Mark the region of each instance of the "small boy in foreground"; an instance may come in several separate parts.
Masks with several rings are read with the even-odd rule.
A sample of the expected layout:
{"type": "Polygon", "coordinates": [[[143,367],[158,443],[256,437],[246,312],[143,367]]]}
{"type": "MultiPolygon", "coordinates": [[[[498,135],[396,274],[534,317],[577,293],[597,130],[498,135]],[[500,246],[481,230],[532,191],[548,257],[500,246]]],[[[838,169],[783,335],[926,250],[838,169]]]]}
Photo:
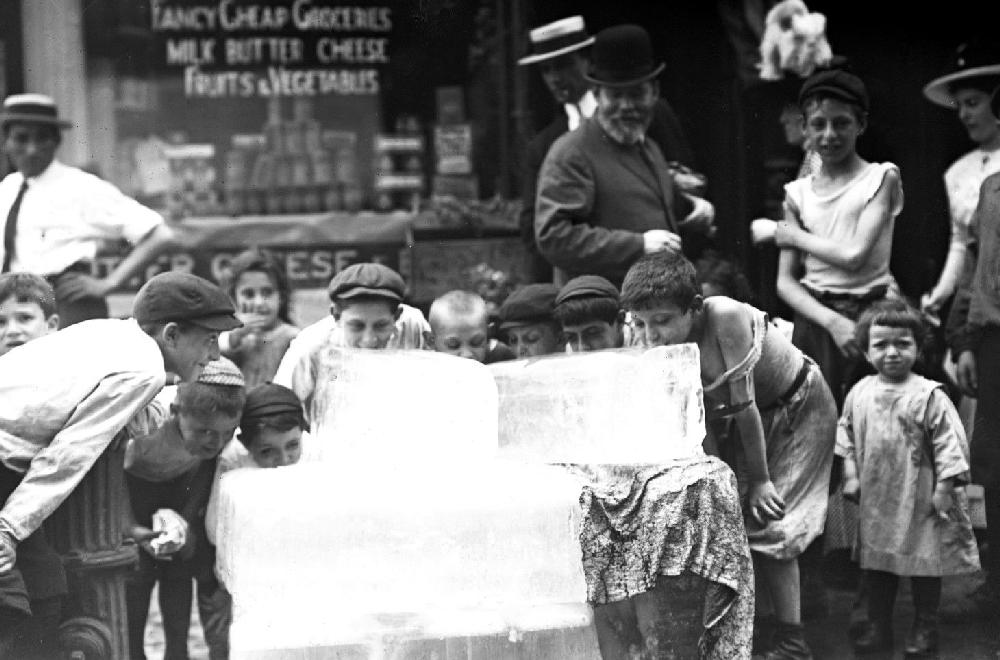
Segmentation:
{"type": "Polygon", "coordinates": [[[0,276],[0,356],[19,346],[57,330],[59,326],[59,318],[56,312],[55,292],[44,278],[30,273],[7,273],[0,276]]]}
{"type": "Polygon", "coordinates": [[[454,290],[441,295],[432,303],[428,315],[433,337],[433,344],[436,351],[474,360],[486,364],[513,359],[515,355],[511,349],[498,340],[489,338],[489,316],[486,301],[477,294],[462,290],[454,290]]]}
{"type": "Polygon", "coordinates": [[[531,358],[560,352],[561,346],[560,341],[561,329],[552,314],[559,288],[550,283],[526,285],[516,290],[504,301],[498,312],[500,336],[514,352],[517,358],[531,358]]]}
{"type": "Polygon", "coordinates": [[[623,347],[624,343],[624,313],[620,306],[618,289],[607,279],[596,275],[583,275],[570,280],[560,290],[555,300],[554,317],[561,324],[562,338],[569,353],[584,352],[623,347]]]}
{"type": "Polygon", "coordinates": [[[128,442],[125,458],[126,484],[134,520],[129,533],[141,548],[137,570],[126,588],[130,653],[131,658],[144,658],[144,634],[152,587],[158,583],[167,657],[186,657],[193,579],[197,580],[199,610],[211,658],[226,657],[228,650],[220,653],[211,605],[218,586],[213,577],[214,555],[204,536],[204,518],[219,455],[237,430],[245,399],[244,379],[239,368],[225,357],[208,364],[197,382],[166,389],[147,409],[145,428],[128,442]],[[174,400],[170,400],[171,389],[176,389],[174,400]]]}
{"type": "Polygon", "coordinates": [[[23,638],[22,630],[36,625],[53,631],[42,638],[59,639],[53,627],[58,626],[60,602],[67,589],[61,560],[38,531],[42,524],[72,492],[116,436],[163,388],[168,370],[188,382],[196,380],[206,363],[218,356],[218,333],[240,325],[229,297],[209,281],[183,272],[166,272],[151,278],[136,295],[132,320],[104,319],[84,322],[34,340],[0,356],[0,584],[0,656],[24,657],[32,651],[11,650],[23,638]],[[54,605],[41,613],[28,602],[37,598],[25,569],[46,565],[44,589],[54,605]]]}

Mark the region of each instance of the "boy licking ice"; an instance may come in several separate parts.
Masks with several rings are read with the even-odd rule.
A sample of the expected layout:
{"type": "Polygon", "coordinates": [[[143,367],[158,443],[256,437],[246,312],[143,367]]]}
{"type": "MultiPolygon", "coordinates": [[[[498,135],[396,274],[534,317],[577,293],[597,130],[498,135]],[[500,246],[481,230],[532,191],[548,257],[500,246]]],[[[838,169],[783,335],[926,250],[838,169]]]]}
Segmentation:
{"type": "Polygon", "coordinates": [[[226,358],[208,364],[196,383],[183,383],[176,388],[167,388],[147,409],[143,427],[127,444],[125,459],[126,484],[134,520],[129,533],[140,546],[139,564],[126,589],[129,629],[130,658],[143,658],[145,624],[153,585],[159,582],[159,602],[162,615],[167,657],[185,657],[192,599],[192,579],[197,580],[199,608],[206,639],[214,658],[226,656],[218,653],[217,630],[212,627],[212,599],[218,586],[213,577],[214,554],[204,538],[204,517],[219,454],[236,432],[245,399],[244,380],[238,367],[226,358]]]}
{"type": "Polygon", "coordinates": [[[613,348],[621,348],[624,344],[624,313],[620,307],[618,290],[608,279],[595,275],[583,275],[569,280],[559,292],[555,300],[554,317],[562,327],[562,339],[568,352],[585,352],[613,348]]]}
{"type": "Polygon", "coordinates": [[[0,356],[19,346],[57,330],[59,326],[59,318],[57,314],[54,290],[43,277],[27,273],[7,273],[0,276],[0,356]]]}
{"type": "Polygon", "coordinates": [[[495,339],[489,338],[489,316],[486,301],[477,294],[462,290],[453,290],[438,297],[432,304],[429,311],[429,320],[432,331],[434,349],[439,352],[476,360],[481,363],[488,364],[515,358],[514,354],[509,347],[495,339]]]}
{"type": "MultiPolygon", "coordinates": [[[[240,326],[227,294],[208,281],[187,273],[169,272],[152,277],[136,295],[132,320],[105,319],[83,322],[24,344],[0,357],[0,646],[0,656],[23,657],[29,653],[11,649],[26,625],[37,625],[29,599],[44,591],[56,604],[42,613],[51,628],[59,624],[59,601],[66,592],[62,562],[38,531],[43,522],[66,499],[121,430],[163,389],[167,370],[191,383],[211,359],[218,357],[218,332],[240,326]],[[46,566],[43,583],[33,590],[25,566],[46,566]]],[[[41,638],[58,639],[53,630],[41,638]]]]}

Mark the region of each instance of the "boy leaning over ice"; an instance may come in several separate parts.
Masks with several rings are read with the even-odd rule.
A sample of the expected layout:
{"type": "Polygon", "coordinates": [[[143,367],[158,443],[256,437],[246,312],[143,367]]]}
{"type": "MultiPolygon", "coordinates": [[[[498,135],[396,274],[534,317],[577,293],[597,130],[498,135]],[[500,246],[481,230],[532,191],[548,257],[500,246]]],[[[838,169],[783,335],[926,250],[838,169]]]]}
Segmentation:
{"type": "MultiPolygon", "coordinates": [[[[0,637],[0,657],[24,657],[35,651],[12,646],[24,642],[24,627],[37,626],[39,616],[58,626],[60,602],[67,589],[61,559],[47,544],[39,528],[82,479],[120,431],[164,386],[167,370],[190,382],[197,378],[206,363],[218,355],[218,332],[240,326],[229,298],[212,283],[187,273],[169,272],[155,276],[144,285],[135,298],[132,320],[106,319],[83,322],[16,347],[0,357],[0,637]],[[44,576],[53,605],[52,611],[36,612],[29,603],[31,584],[25,587],[27,566],[47,566],[44,576]]],[[[57,633],[34,635],[35,640],[58,640],[57,633]]]]}
{"type": "Polygon", "coordinates": [[[166,646],[166,657],[186,657],[192,598],[192,581],[197,581],[199,613],[211,660],[227,658],[227,627],[216,606],[218,584],[214,578],[214,548],[205,541],[204,517],[219,454],[234,435],[245,400],[244,380],[240,369],[225,357],[208,364],[196,382],[166,388],[144,412],[144,422],[126,446],[125,477],[132,518],[128,533],[140,546],[138,567],[126,585],[130,657],[143,659],[145,627],[152,587],[157,584],[166,646]]]}

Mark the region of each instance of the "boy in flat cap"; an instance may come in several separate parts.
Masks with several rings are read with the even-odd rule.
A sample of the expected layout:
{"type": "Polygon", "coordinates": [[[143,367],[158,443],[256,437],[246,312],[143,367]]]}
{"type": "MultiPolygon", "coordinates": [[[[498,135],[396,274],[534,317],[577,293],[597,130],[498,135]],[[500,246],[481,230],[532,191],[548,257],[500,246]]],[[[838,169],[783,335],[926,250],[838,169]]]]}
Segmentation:
{"type": "Polygon", "coordinates": [[[243,376],[238,366],[224,357],[208,363],[196,382],[165,388],[128,429],[133,433],[126,447],[124,469],[132,519],[129,532],[141,549],[138,566],[126,587],[130,658],[144,658],[144,636],[151,592],[158,585],[167,657],[186,657],[191,614],[192,580],[198,582],[198,601],[200,617],[212,660],[228,657],[228,625],[220,625],[213,599],[219,586],[214,578],[214,548],[207,543],[204,528],[204,517],[220,452],[232,439],[240,419],[246,395],[243,376]],[[176,522],[177,537],[161,532],[168,521],[176,522]]]}
{"type": "Polygon", "coordinates": [[[504,343],[489,337],[489,316],[486,301],[479,295],[470,291],[452,290],[440,296],[432,302],[429,312],[429,321],[432,329],[433,345],[436,351],[474,360],[484,364],[490,364],[515,358],[513,351],[504,343]]]}
{"type": "Polygon", "coordinates": [[[504,302],[498,311],[500,334],[518,358],[537,357],[553,353],[560,352],[560,327],[553,314],[558,287],[552,283],[528,284],[514,291],[504,302]]]}
{"type": "MultiPolygon", "coordinates": [[[[50,566],[44,591],[58,600],[66,591],[61,562],[38,531],[45,519],[65,500],[120,431],[164,388],[167,370],[187,381],[195,381],[208,361],[219,357],[218,332],[240,326],[229,298],[214,283],[186,273],[167,272],[150,279],[137,294],[131,320],[105,319],[88,321],[32,341],[0,357],[0,581],[0,650],[8,651],[33,616],[22,566],[43,564],[50,566]]],[[[58,624],[58,607],[51,622],[58,624]]]]}
{"type": "Polygon", "coordinates": [[[572,279],[563,286],[555,300],[554,317],[561,324],[563,340],[569,352],[585,352],[613,348],[620,348],[625,345],[625,316],[620,306],[618,289],[607,279],[597,275],[584,275],[572,279]]]}
{"type": "Polygon", "coordinates": [[[316,397],[316,390],[322,382],[317,376],[318,371],[331,366],[322,364],[322,356],[331,349],[426,349],[429,344],[430,328],[420,311],[403,303],[405,283],[400,275],[389,267],[374,263],[359,263],[342,270],[330,282],[328,290],[331,301],[331,316],[306,328],[292,341],[279,366],[273,381],[292,389],[305,405],[307,420],[316,421],[314,402],[322,405],[322,397],[316,397]]]}

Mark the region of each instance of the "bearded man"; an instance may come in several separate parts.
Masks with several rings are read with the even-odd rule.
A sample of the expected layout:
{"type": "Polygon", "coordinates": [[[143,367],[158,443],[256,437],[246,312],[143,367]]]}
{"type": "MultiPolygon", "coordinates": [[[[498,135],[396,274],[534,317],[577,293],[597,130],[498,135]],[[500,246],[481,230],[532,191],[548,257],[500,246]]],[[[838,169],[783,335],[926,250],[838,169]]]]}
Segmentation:
{"type": "Polygon", "coordinates": [[[662,151],[647,134],[659,101],[659,84],[656,79],[665,66],[655,63],[648,32],[638,25],[620,25],[603,30],[595,37],[587,80],[593,85],[598,107],[592,118],[583,120],[577,130],[562,135],[550,148],[541,168],[535,204],[535,236],[540,253],[555,267],[557,284],[583,274],[601,275],[619,287],[628,269],[641,255],[662,250],[681,251],[683,234],[712,234],[715,208],[708,201],[680,191],[674,183],[662,151]]]}

